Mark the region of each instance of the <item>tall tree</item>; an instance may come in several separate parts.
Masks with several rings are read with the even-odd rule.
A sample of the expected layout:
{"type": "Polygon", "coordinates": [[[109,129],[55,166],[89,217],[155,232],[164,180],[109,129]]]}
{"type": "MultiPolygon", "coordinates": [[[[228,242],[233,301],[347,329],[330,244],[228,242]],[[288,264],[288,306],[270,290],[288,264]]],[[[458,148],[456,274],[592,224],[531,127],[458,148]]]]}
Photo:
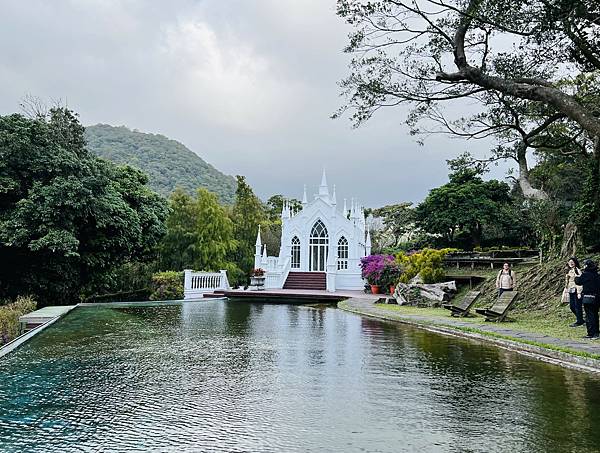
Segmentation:
{"type": "Polygon", "coordinates": [[[281,215],[285,201],[294,211],[298,211],[302,209],[302,204],[299,200],[292,198],[285,198],[282,194],[277,194],[272,196],[268,199],[266,204],[267,212],[268,216],[271,221],[275,221],[279,219],[281,215]]]}
{"type": "MultiPolygon", "coordinates": [[[[381,217],[382,219],[384,228],[378,235],[390,236],[391,240],[390,247],[396,247],[402,237],[414,228],[414,222],[415,218],[412,203],[401,203],[386,206],[372,210],[372,215],[375,217],[381,217]]],[[[377,243],[384,244],[380,239],[377,243]]]]}
{"type": "Polygon", "coordinates": [[[243,176],[236,175],[237,185],[236,194],[231,216],[234,226],[234,236],[240,245],[234,253],[234,261],[246,275],[250,272],[254,265],[255,242],[259,224],[265,221],[267,217],[264,205],[254,193],[252,189],[248,184],[243,176]]]}
{"type": "Polygon", "coordinates": [[[35,294],[41,303],[71,303],[78,300],[82,293],[94,292],[105,287],[116,267],[127,261],[148,259],[152,256],[163,234],[167,208],[163,199],[148,189],[146,175],[130,167],[120,167],[95,157],[86,150],[82,127],[73,112],[62,108],[53,108],[48,114],[29,119],[17,114],[0,117],[0,263],[0,295],[35,294]]]}
{"type": "MultiPolygon", "coordinates": [[[[352,119],[357,125],[367,120],[380,108],[408,103],[414,107],[408,119],[413,126],[425,119],[425,125],[433,119],[448,132],[468,137],[496,135],[500,143],[489,160],[508,158],[517,161],[519,171],[518,184],[527,198],[546,201],[547,193],[531,183],[526,151],[555,148],[588,155],[591,172],[586,181],[586,198],[579,203],[581,209],[569,217],[588,229],[590,224],[600,228],[600,81],[600,4],[594,0],[382,0],[378,1],[338,0],[338,14],[354,26],[346,51],[358,55],[352,60],[350,74],[341,84],[347,103],[335,116],[349,110],[353,112],[352,119]],[[458,99],[466,100],[481,111],[466,119],[448,119],[444,106],[458,99]],[[574,144],[580,149],[571,151],[574,144]]],[[[578,231],[568,222],[566,242],[576,243],[573,237],[578,231]]]]}
{"type": "Polygon", "coordinates": [[[181,189],[177,189],[171,196],[170,201],[171,212],[167,221],[167,233],[162,243],[161,252],[161,265],[164,269],[175,270],[182,270],[186,268],[207,271],[217,271],[221,269],[226,269],[235,272],[235,266],[228,260],[228,256],[236,250],[237,244],[233,236],[233,223],[229,218],[224,207],[219,204],[216,195],[201,187],[197,192],[196,199],[190,196],[181,189]]]}
{"type": "Polygon", "coordinates": [[[348,98],[348,107],[355,109],[354,120],[359,123],[367,119],[380,107],[408,102],[423,104],[467,98],[487,91],[541,103],[577,123],[594,138],[600,136],[600,124],[597,120],[598,105],[581,96],[577,86],[565,86],[565,74],[569,74],[569,79],[597,89],[596,71],[600,68],[600,5],[594,0],[422,0],[416,1],[394,0],[369,1],[355,0],[338,0],[338,14],[355,27],[346,50],[360,55],[351,62],[352,73],[342,84],[348,98]]]}
{"type": "Polygon", "coordinates": [[[450,174],[450,179],[449,183],[431,190],[425,200],[417,206],[416,211],[417,226],[428,233],[444,236],[447,245],[457,245],[456,240],[460,233],[468,238],[466,246],[475,247],[480,245],[486,230],[499,226],[509,228],[513,220],[512,216],[507,216],[511,203],[508,184],[494,180],[484,181],[476,172],[469,169],[462,169],[450,174]]]}

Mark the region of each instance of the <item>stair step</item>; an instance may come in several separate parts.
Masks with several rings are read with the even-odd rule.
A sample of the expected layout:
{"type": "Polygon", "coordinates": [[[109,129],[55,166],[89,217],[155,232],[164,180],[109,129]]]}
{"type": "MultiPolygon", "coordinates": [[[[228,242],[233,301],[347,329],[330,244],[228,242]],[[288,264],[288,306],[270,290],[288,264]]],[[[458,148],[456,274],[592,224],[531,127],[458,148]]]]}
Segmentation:
{"type": "Polygon", "coordinates": [[[322,272],[290,272],[284,285],[284,289],[298,289],[321,290],[326,290],[326,273],[322,272]]]}

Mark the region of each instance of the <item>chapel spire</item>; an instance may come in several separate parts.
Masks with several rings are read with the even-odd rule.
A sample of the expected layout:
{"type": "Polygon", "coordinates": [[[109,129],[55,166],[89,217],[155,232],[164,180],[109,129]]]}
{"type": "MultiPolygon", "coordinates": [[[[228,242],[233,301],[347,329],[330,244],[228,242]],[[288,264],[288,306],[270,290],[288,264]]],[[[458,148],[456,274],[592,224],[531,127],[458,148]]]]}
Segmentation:
{"type": "Polygon", "coordinates": [[[319,188],[319,197],[323,199],[324,201],[329,202],[329,189],[327,183],[326,172],[324,168],[323,170],[321,184],[319,188]]]}

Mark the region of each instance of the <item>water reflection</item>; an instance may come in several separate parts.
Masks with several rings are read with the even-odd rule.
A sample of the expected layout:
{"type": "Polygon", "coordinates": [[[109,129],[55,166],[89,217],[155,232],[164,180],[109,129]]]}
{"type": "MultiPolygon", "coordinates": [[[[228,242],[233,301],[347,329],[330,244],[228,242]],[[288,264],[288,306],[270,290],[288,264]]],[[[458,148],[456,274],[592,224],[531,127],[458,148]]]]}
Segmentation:
{"type": "Polygon", "coordinates": [[[126,308],[97,307],[78,309],[0,363],[0,446],[2,451],[71,451],[75,449],[121,451],[415,451],[598,451],[600,416],[600,382],[594,377],[537,362],[501,349],[344,313],[332,308],[212,301],[200,304],[126,308]]]}

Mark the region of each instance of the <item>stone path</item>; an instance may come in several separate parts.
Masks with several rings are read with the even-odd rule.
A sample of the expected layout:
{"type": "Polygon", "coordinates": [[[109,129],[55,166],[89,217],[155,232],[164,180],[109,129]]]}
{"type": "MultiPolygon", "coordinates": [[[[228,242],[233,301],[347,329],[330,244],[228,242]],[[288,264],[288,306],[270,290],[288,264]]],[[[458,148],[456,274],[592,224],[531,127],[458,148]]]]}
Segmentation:
{"type": "MultiPolygon", "coordinates": [[[[510,328],[510,323],[469,322],[448,316],[447,318],[419,315],[405,314],[383,308],[375,304],[372,300],[355,298],[351,298],[339,304],[340,308],[353,312],[389,320],[430,326],[468,328],[510,337],[516,341],[541,343],[564,348],[568,348],[580,352],[600,355],[600,340],[566,340],[542,334],[518,331],[510,328]]],[[[585,336],[585,328],[581,327],[581,334],[585,336]]],[[[596,366],[600,367],[600,360],[595,360],[596,366]]]]}

